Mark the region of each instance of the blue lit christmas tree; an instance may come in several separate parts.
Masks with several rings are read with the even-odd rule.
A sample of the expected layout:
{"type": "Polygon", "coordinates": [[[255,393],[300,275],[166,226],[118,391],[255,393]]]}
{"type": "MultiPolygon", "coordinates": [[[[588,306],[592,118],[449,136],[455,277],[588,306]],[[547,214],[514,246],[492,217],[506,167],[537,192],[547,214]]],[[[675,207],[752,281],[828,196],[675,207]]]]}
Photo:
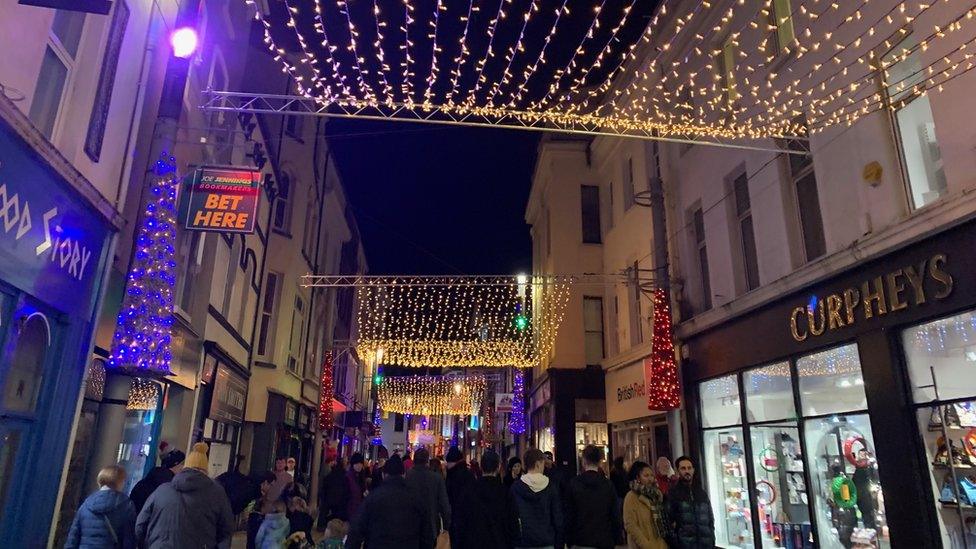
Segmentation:
{"type": "Polygon", "coordinates": [[[524,376],[521,369],[516,368],[513,384],[513,394],[512,411],[510,414],[508,427],[513,434],[519,435],[525,432],[526,428],[524,410],[524,376]]]}
{"type": "Polygon", "coordinates": [[[154,167],[155,176],[150,189],[151,195],[146,206],[135,244],[135,250],[127,278],[124,298],[117,320],[109,366],[141,375],[166,375],[170,373],[171,351],[171,330],[173,322],[173,291],[175,284],[176,197],[178,180],[176,174],[175,159],[164,152],[154,167]]]}

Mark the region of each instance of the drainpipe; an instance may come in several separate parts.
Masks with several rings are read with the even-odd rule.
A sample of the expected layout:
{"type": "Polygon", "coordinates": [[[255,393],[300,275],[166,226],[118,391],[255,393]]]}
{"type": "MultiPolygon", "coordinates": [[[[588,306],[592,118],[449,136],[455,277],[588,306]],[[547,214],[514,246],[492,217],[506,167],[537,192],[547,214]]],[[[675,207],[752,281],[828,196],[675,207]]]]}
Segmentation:
{"type": "MultiPolygon", "coordinates": [[[[327,150],[322,176],[320,182],[318,169],[319,163],[319,141],[323,139],[324,129],[321,124],[322,118],[317,118],[314,144],[313,149],[313,171],[316,188],[320,189],[320,203],[315,238],[315,249],[313,261],[313,268],[319,271],[319,262],[321,247],[321,239],[326,196],[326,183],[329,161],[329,151],[327,150]]],[[[310,479],[311,485],[309,503],[313,510],[317,509],[319,481],[322,458],[322,449],[323,434],[316,424],[312,453],[312,465],[310,479]]],[[[310,340],[312,326],[316,324],[314,320],[316,296],[321,290],[313,288],[310,297],[309,316],[307,325],[306,346],[310,340]]],[[[320,387],[318,395],[321,399],[322,387],[320,387]]],[[[324,356],[317,359],[323,360],[324,356]]]]}

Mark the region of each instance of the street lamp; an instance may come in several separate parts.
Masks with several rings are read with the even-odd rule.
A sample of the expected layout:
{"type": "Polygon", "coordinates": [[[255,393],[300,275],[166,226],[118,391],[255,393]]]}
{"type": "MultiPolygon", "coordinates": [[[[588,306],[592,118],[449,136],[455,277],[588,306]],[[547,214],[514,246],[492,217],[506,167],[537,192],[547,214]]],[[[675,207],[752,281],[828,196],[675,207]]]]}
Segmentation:
{"type": "Polygon", "coordinates": [[[183,59],[187,59],[193,55],[197,48],[198,44],[198,35],[194,28],[190,27],[181,27],[173,32],[170,36],[170,42],[172,47],[173,55],[178,58],[183,59]]]}

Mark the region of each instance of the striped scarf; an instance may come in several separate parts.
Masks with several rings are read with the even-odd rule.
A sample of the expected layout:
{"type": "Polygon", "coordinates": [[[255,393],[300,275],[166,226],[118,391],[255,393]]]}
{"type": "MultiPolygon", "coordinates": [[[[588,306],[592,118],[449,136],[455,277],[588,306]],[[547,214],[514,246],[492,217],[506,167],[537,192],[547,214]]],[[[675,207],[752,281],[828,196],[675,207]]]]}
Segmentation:
{"type": "Polygon", "coordinates": [[[646,485],[639,482],[639,480],[633,480],[630,485],[630,489],[639,496],[642,496],[649,501],[653,520],[659,535],[664,539],[668,539],[667,526],[664,516],[663,501],[664,496],[655,482],[646,485]]]}

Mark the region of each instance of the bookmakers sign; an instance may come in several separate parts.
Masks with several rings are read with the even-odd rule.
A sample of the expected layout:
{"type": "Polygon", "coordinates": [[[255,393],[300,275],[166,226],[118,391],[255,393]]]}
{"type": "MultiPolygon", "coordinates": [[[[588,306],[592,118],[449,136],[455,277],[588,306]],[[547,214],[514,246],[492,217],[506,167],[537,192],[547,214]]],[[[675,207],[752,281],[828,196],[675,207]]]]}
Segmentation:
{"type": "Polygon", "coordinates": [[[189,189],[188,205],[184,227],[189,230],[217,232],[254,233],[259,197],[259,175],[256,171],[244,168],[230,168],[200,167],[194,173],[189,189]]]}

